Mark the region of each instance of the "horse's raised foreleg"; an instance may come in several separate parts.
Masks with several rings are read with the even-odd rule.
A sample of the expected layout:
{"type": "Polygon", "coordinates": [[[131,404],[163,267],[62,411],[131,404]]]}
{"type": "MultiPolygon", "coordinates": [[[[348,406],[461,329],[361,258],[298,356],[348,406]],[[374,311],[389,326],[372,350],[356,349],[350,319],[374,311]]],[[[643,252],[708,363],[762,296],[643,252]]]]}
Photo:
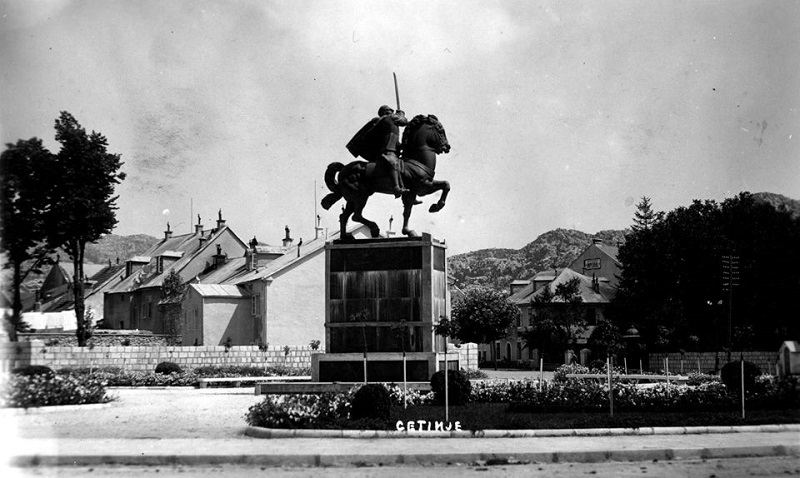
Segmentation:
{"type": "Polygon", "coordinates": [[[353,220],[361,223],[367,226],[370,230],[371,236],[374,238],[380,237],[380,229],[376,223],[365,218],[362,214],[363,210],[366,205],[366,200],[362,201],[358,201],[354,206],[353,220]]]}
{"type": "Polygon", "coordinates": [[[445,202],[450,190],[450,186],[448,181],[441,181],[433,180],[431,187],[434,191],[439,190],[443,191],[437,203],[432,204],[429,209],[429,212],[434,213],[439,211],[445,206],[445,202]]]}
{"type": "Polygon", "coordinates": [[[340,238],[343,240],[350,240],[354,239],[352,235],[347,232],[347,223],[350,217],[354,211],[354,207],[351,201],[347,201],[345,206],[342,211],[339,217],[340,221],[340,238]]]}
{"type": "Polygon", "coordinates": [[[403,212],[403,226],[401,232],[405,235],[409,237],[418,237],[418,234],[414,230],[408,229],[409,221],[411,213],[413,207],[416,203],[416,196],[412,193],[410,194],[404,195],[403,200],[404,209],[403,212]]]}

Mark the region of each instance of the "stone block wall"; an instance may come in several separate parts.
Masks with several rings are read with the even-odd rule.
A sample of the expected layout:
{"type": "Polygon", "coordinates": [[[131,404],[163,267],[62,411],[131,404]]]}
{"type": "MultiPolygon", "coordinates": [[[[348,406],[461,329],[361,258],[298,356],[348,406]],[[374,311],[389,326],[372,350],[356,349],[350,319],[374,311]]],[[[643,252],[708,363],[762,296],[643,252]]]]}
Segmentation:
{"type": "Polygon", "coordinates": [[[478,368],[478,345],[474,343],[465,343],[457,347],[453,344],[448,344],[448,353],[459,353],[459,362],[460,368],[464,369],[477,370],[478,368]]]}
{"type": "Polygon", "coordinates": [[[163,361],[173,362],[188,370],[203,366],[286,366],[292,368],[307,368],[311,366],[311,355],[322,351],[314,351],[308,346],[291,347],[287,354],[283,347],[270,347],[265,351],[260,350],[258,346],[233,346],[229,348],[222,346],[105,346],[86,347],[68,346],[47,346],[42,341],[32,341],[0,344],[0,370],[7,371],[17,367],[29,365],[44,365],[56,370],[63,368],[84,368],[117,367],[131,371],[154,371],[157,364],[163,361]]]}
{"type": "MultiPolygon", "coordinates": [[[[96,346],[162,346],[173,345],[176,339],[175,336],[155,334],[147,332],[120,330],[111,331],[103,330],[95,330],[93,335],[89,340],[87,345],[96,346]]],[[[33,332],[19,334],[19,341],[32,341],[37,340],[42,341],[45,345],[56,346],[78,346],[77,339],[75,332],[33,332]]]]}
{"type": "MultiPolygon", "coordinates": [[[[700,371],[704,373],[714,372],[716,366],[717,356],[719,360],[718,366],[720,370],[727,362],[727,352],[688,352],[682,355],[678,351],[669,353],[649,353],[649,371],[654,372],[665,370],[665,358],[668,358],[669,373],[689,373],[698,371],[698,361],[700,371]],[[680,370],[683,365],[683,371],[680,370]]],[[[731,360],[736,361],[743,355],[745,360],[754,363],[761,369],[762,373],[775,374],[776,370],[777,351],[773,352],[763,351],[747,351],[743,352],[733,351],[731,355],[731,360]]],[[[628,363],[629,368],[639,366],[628,363]]]]}

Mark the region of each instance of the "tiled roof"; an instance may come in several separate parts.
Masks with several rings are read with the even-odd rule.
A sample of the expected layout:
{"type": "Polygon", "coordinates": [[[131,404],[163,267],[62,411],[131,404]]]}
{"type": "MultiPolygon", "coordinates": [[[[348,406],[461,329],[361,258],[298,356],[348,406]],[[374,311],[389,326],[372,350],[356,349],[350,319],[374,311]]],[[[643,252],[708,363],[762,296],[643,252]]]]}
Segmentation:
{"type": "MultiPolygon", "coordinates": [[[[325,244],[330,240],[337,239],[341,234],[337,231],[326,238],[321,237],[302,244],[300,247],[300,253],[297,252],[298,246],[295,246],[283,255],[270,262],[264,267],[247,273],[229,281],[233,284],[240,284],[257,279],[266,278],[279,272],[287,267],[324,248],[325,244]]],[[[348,230],[348,232],[355,235],[357,231],[369,237],[368,228],[364,225],[353,225],[348,230]]]]}
{"type": "Polygon", "coordinates": [[[101,285],[110,279],[115,275],[120,272],[124,271],[126,265],[122,264],[117,265],[115,264],[113,265],[107,266],[95,274],[90,276],[90,280],[94,282],[96,287],[101,285]]]}
{"type": "MultiPolygon", "coordinates": [[[[580,295],[584,303],[607,303],[614,297],[617,290],[604,281],[598,281],[598,287],[599,291],[595,291],[592,282],[592,278],[581,274],[569,269],[563,269],[559,275],[552,282],[533,292],[532,287],[523,289],[509,298],[510,301],[518,305],[528,305],[535,297],[540,296],[543,292],[545,287],[549,288],[550,292],[555,292],[555,288],[560,284],[565,283],[574,278],[578,278],[580,282],[580,295]]],[[[554,298],[553,302],[562,302],[562,299],[554,298]]]]}
{"type": "Polygon", "coordinates": [[[223,283],[233,278],[241,276],[245,273],[246,259],[245,257],[238,257],[227,260],[225,264],[212,270],[204,275],[200,276],[200,283],[205,284],[218,284],[223,283]]]}
{"type": "MultiPolygon", "coordinates": [[[[176,236],[163,239],[154,245],[145,253],[148,257],[155,258],[166,253],[173,254],[177,252],[184,253],[181,257],[161,273],[154,273],[155,265],[152,260],[146,265],[136,271],[111,288],[108,292],[125,292],[144,287],[159,287],[171,270],[180,271],[195,258],[198,252],[212,246],[214,239],[230,228],[223,226],[216,230],[176,236]],[[204,238],[204,242],[201,246],[201,238],[204,238]]],[[[238,239],[238,237],[231,231],[229,232],[238,239]]]]}
{"type": "Polygon", "coordinates": [[[196,291],[200,295],[204,297],[230,297],[239,298],[250,297],[242,288],[235,285],[211,284],[190,284],[190,287],[196,291]]]}

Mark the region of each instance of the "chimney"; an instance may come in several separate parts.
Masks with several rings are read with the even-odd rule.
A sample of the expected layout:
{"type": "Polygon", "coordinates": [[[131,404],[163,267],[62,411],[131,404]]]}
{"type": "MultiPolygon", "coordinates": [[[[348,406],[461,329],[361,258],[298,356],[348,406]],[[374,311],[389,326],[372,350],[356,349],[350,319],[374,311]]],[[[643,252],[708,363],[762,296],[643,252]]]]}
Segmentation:
{"type": "Polygon", "coordinates": [[[220,229],[225,225],[225,221],[222,217],[222,210],[220,209],[218,213],[218,217],[216,225],[216,229],[220,229]]]}
{"type": "Polygon", "coordinates": [[[164,239],[166,240],[171,238],[172,236],[172,231],[171,231],[169,222],[167,222],[167,228],[165,232],[164,230],[164,239]]]}
{"type": "Polygon", "coordinates": [[[249,245],[252,251],[255,251],[257,246],[258,242],[255,235],[251,241],[249,241],[249,245]]]}
{"type": "Polygon", "coordinates": [[[396,232],[392,230],[393,216],[390,216],[389,221],[389,226],[386,232],[388,238],[389,237],[390,238],[396,234],[396,232]]]}
{"type": "Polygon", "coordinates": [[[219,267],[223,265],[227,262],[227,255],[222,253],[222,247],[220,244],[216,244],[216,249],[217,253],[213,257],[213,264],[215,267],[219,267]]]}
{"type": "Polygon", "coordinates": [[[287,225],[286,227],[285,225],[285,236],[282,241],[283,243],[283,247],[286,248],[290,247],[293,241],[293,240],[290,236],[290,230],[287,225]]]}
{"type": "Polygon", "coordinates": [[[300,239],[297,246],[297,256],[299,259],[300,255],[300,249],[303,243],[303,241],[301,237],[300,239]]]}
{"type": "Polygon", "coordinates": [[[321,219],[319,215],[316,216],[315,236],[315,240],[319,238],[321,233],[324,229],[320,227],[320,223],[321,219]]]}
{"type": "Polygon", "coordinates": [[[195,234],[202,234],[203,230],[203,225],[202,225],[200,216],[198,213],[197,218],[197,223],[195,226],[195,234]]]}
{"type": "MultiPolygon", "coordinates": [[[[199,231],[200,236],[199,239],[199,248],[201,248],[204,246],[205,242],[208,238],[203,236],[203,232],[201,228],[200,230],[199,231]]],[[[200,226],[201,227],[202,229],[202,226],[200,226]]]]}

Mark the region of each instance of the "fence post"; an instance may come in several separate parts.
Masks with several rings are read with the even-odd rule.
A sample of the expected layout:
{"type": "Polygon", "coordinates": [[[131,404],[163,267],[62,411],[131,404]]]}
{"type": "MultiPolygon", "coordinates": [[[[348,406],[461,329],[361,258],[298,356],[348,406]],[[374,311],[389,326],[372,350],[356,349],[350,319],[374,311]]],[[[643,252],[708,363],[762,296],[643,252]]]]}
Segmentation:
{"type": "Polygon", "coordinates": [[[745,419],[745,389],[744,366],[744,360],[742,357],[741,362],[741,403],[742,419],[745,419]]]}

